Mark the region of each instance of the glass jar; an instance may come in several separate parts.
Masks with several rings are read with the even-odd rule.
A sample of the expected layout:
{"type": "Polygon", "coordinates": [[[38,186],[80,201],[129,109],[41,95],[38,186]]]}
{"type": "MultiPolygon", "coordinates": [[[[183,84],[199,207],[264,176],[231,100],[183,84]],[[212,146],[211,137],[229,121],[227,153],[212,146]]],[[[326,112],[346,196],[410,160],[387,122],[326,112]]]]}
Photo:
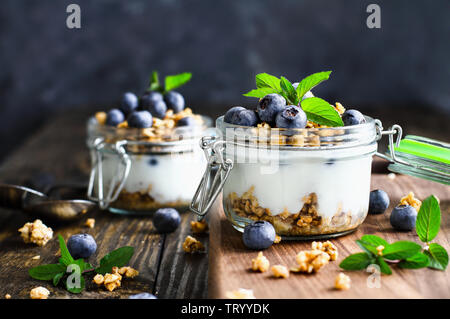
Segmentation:
{"type": "Polygon", "coordinates": [[[88,190],[88,197],[97,202],[102,209],[108,208],[112,213],[129,214],[143,214],[152,212],[160,207],[172,207],[178,209],[183,209],[188,207],[204,171],[205,159],[202,150],[199,146],[200,137],[204,134],[212,122],[208,117],[202,117],[203,125],[156,130],[156,135],[154,129],[118,128],[99,124],[93,116],[87,122],[87,142],[91,155],[92,167],[88,190]]]}
{"type": "Polygon", "coordinates": [[[207,169],[191,205],[191,210],[203,218],[215,198],[222,189],[223,206],[226,217],[238,231],[242,231],[246,224],[258,220],[264,220],[272,223],[277,234],[285,238],[307,239],[339,236],[355,230],[367,217],[369,200],[372,157],[377,149],[377,141],[382,135],[381,122],[366,116],[366,123],[354,126],[327,128],[290,129],[242,127],[226,123],[221,116],[215,123],[221,138],[205,137],[202,141],[202,147],[209,152],[207,169]],[[209,177],[213,168],[217,169],[214,177],[209,177]]]}

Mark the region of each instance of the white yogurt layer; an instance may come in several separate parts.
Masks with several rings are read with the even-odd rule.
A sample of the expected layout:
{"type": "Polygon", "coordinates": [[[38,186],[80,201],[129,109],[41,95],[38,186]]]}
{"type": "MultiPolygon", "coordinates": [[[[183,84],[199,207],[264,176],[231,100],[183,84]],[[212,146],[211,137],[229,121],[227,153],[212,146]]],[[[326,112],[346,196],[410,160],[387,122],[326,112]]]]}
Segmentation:
{"type": "MultiPolygon", "coordinates": [[[[319,215],[325,218],[330,218],[341,212],[350,213],[354,216],[364,218],[368,210],[368,206],[370,187],[371,164],[372,158],[371,154],[376,146],[365,146],[349,150],[279,151],[278,155],[275,151],[262,155],[247,156],[245,162],[254,156],[253,163],[245,163],[242,157],[235,157],[234,166],[224,188],[224,198],[234,191],[239,197],[253,186],[254,190],[253,195],[257,198],[259,206],[270,209],[272,215],[277,215],[286,210],[294,214],[300,211],[304,203],[302,199],[312,193],[316,193],[318,201],[317,208],[319,215]],[[266,163],[268,159],[275,160],[279,165],[273,164],[269,166],[255,163],[255,158],[266,163]]],[[[238,149],[235,154],[240,154],[238,149]]]]}
{"type": "MultiPolygon", "coordinates": [[[[131,168],[123,188],[126,191],[130,193],[139,192],[143,194],[148,194],[158,202],[163,204],[172,202],[181,201],[190,202],[196,190],[205,169],[206,162],[203,153],[199,151],[184,153],[143,155],[130,155],[131,162],[131,168]]],[[[104,185],[106,186],[117,171],[118,160],[116,156],[107,155],[104,159],[103,163],[104,185]]]]}

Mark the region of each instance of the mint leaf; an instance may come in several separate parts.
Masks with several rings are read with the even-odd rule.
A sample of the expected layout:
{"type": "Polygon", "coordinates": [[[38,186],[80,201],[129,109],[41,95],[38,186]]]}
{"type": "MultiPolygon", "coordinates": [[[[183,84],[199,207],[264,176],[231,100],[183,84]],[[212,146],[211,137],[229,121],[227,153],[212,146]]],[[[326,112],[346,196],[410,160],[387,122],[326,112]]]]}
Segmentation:
{"type": "Polygon", "coordinates": [[[297,93],[295,89],[289,80],[282,76],[281,75],[280,84],[281,88],[283,92],[282,93],[282,94],[286,99],[289,104],[294,105],[298,105],[298,98],[297,93]]]}
{"type": "Polygon", "coordinates": [[[415,255],[421,251],[421,246],[413,242],[407,241],[398,241],[388,245],[383,251],[383,258],[390,260],[397,260],[406,259],[415,255]]]}
{"type": "Polygon", "coordinates": [[[60,273],[64,273],[66,269],[67,268],[63,265],[59,264],[49,264],[45,265],[42,265],[29,269],[29,275],[33,278],[39,280],[51,280],[55,277],[54,276],[60,273]]]}
{"type": "Polygon", "coordinates": [[[360,240],[356,240],[356,243],[365,251],[373,254],[377,256],[378,252],[376,248],[381,245],[382,246],[386,247],[390,244],[382,238],[375,235],[363,235],[360,240]]]}
{"type": "Polygon", "coordinates": [[[77,294],[82,292],[82,291],[85,287],[85,281],[83,276],[80,276],[80,283],[79,287],[71,287],[71,285],[69,285],[69,280],[66,280],[66,290],[72,293],[77,294]]]}
{"type": "Polygon", "coordinates": [[[161,91],[162,89],[159,80],[158,72],[157,71],[153,71],[150,80],[150,87],[147,89],[150,91],[161,91]]]}
{"type": "Polygon", "coordinates": [[[260,88],[252,90],[242,95],[244,96],[251,97],[262,98],[268,94],[275,93],[279,93],[276,89],[265,87],[264,88],[260,88]]]}
{"type": "Polygon", "coordinates": [[[420,209],[417,216],[416,227],[416,231],[419,238],[422,242],[429,242],[435,238],[439,231],[441,218],[441,213],[438,201],[433,195],[431,195],[423,201],[420,209]]]}
{"type": "Polygon", "coordinates": [[[347,270],[360,270],[364,269],[368,266],[373,263],[373,258],[367,254],[363,252],[364,253],[359,253],[353,254],[344,259],[339,265],[342,269],[347,270]]]}
{"type": "Polygon", "coordinates": [[[382,273],[387,275],[391,275],[392,273],[392,271],[389,266],[384,260],[381,256],[377,257],[376,262],[380,267],[381,274],[382,273]]]}
{"type": "Polygon", "coordinates": [[[429,249],[424,251],[425,254],[429,257],[430,261],[429,265],[428,267],[440,270],[445,270],[447,266],[449,261],[449,257],[447,252],[443,247],[436,243],[432,243],[429,245],[429,249]]]}
{"type": "Polygon", "coordinates": [[[104,256],[100,261],[100,265],[95,271],[100,274],[105,274],[111,271],[113,266],[120,267],[127,265],[129,261],[134,253],[134,248],[129,246],[125,246],[117,249],[104,256]]]}
{"type": "Polygon", "coordinates": [[[260,73],[255,76],[256,87],[259,88],[272,88],[278,91],[279,92],[281,92],[280,79],[272,75],[265,73],[260,73]]]}
{"type": "Polygon", "coordinates": [[[399,264],[398,262],[398,267],[406,269],[417,269],[427,267],[429,263],[429,259],[428,256],[422,253],[417,253],[417,254],[404,260],[402,260],[399,264]]]}
{"type": "Polygon", "coordinates": [[[360,248],[366,252],[366,253],[375,255],[375,257],[378,253],[375,246],[374,246],[370,243],[360,240],[356,240],[356,242],[360,248]]]}
{"type": "Polygon", "coordinates": [[[330,74],[331,74],[331,71],[326,71],[324,72],[320,72],[310,75],[302,80],[299,84],[296,91],[297,91],[297,95],[300,101],[304,95],[310,90],[322,82],[328,79],[330,74]]]}
{"type": "Polygon", "coordinates": [[[321,125],[325,125],[333,127],[344,126],[344,124],[339,114],[334,107],[327,102],[322,99],[315,97],[305,99],[301,103],[301,107],[306,114],[308,119],[309,120],[316,123],[321,125]]]}
{"type": "Polygon", "coordinates": [[[185,72],[180,74],[174,75],[170,75],[165,77],[165,92],[172,90],[181,86],[188,82],[191,78],[193,74],[185,72]]]}
{"type": "Polygon", "coordinates": [[[59,233],[58,238],[60,246],[61,253],[61,257],[59,260],[63,265],[67,266],[71,264],[75,261],[68,251],[66,244],[62,236],[59,233]]]}
{"type": "Polygon", "coordinates": [[[56,286],[57,286],[59,282],[64,275],[64,272],[63,272],[56,274],[53,278],[53,285],[56,286]]]}

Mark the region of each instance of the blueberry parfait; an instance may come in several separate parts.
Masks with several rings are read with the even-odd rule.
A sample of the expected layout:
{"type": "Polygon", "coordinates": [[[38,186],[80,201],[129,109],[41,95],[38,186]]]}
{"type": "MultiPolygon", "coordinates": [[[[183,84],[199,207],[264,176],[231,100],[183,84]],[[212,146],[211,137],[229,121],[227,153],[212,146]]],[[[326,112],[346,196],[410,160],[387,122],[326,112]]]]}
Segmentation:
{"type": "Polygon", "coordinates": [[[159,82],[157,73],[153,72],[150,87],[140,98],[130,92],[123,94],[120,106],[105,112],[98,112],[88,121],[88,145],[91,149],[93,169],[91,176],[92,192],[91,197],[99,202],[101,207],[117,213],[139,213],[156,210],[161,207],[171,207],[182,208],[187,207],[201,178],[205,163],[198,141],[211,122],[208,118],[194,113],[185,103],[184,96],[173,90],[185,83],[191,78],[190,72],[166,77],[164,87],[159,82]]]}
{"type": "Polygon", "coordinates": [[[250,222],[260,220],[271,222],[278,235],[305,237],[328,237],[340,235],[356,229],[366,217],[368,210],[372,156],[377,149],[375,121],[354,109],[347,110],[339,103],[331,104],[313,94],[311,89],[328,78],[331,72],[320,72],[309,76],[298,83],[292,83],[283,77],[279,78],[263,73],[256,76],[257,88],[243,95],[259,98],[255,109],[249,109],[239,106],[231,107],[225,115],[217,119],[216,125],[222,133],[225,140],[224,157],[233,160],[233,166],[223,188],[223,202],[226,216],[240,232],[250,222]]]}

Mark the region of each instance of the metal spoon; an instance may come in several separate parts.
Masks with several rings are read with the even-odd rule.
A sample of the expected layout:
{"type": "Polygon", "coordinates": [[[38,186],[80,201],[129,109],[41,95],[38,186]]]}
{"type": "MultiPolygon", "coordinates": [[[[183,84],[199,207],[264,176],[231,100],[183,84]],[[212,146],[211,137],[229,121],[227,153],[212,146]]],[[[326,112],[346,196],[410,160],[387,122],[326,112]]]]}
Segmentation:
{"type": "Polygon", "coordinates": [[[16,185],[0,184],[0,207],[11,209],[20,209],[32,216],[52,219],[62,221],[70,221],[78,219],[82,217],[96,206],[95,202],[79,199],[52,199],[45,194],[26,187],[16,185]]]}

